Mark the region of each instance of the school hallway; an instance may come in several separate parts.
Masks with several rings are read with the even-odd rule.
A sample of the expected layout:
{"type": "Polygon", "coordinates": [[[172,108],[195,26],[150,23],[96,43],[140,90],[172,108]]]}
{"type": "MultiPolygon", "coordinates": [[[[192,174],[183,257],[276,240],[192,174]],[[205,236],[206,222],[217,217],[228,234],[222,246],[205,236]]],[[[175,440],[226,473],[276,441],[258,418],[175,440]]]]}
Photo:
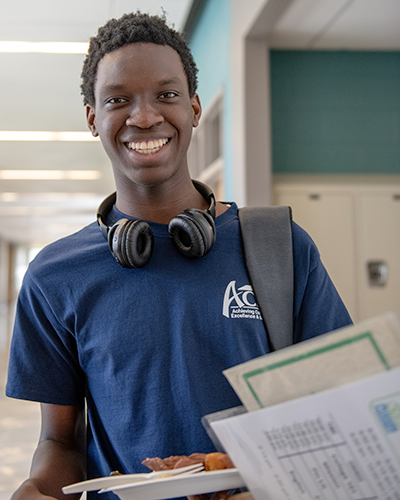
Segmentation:
{"type": "Polygon", "coordinates": [[[32,456],[37,444],[40,430],[40,409],[38,403],[28,402],[10,399],[5,396],[5,389],[8,354],[7,350],[0,350],[0,500],[9,500],[12,494],[22,481],[28,477],[32,456]]]}

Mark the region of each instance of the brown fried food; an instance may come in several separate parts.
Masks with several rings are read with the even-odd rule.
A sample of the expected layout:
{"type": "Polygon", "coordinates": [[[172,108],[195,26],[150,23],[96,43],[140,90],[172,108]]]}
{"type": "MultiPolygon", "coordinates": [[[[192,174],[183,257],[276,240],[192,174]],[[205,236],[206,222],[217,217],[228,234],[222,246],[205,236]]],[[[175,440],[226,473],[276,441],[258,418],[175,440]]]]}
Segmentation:
{"type": "Polygon", "coordinates": [[[206,455],[204,465],[206,471],[209,471],[225,469],[234,468],[234,465],[228,455],[220,452],[211,453],[206,455]]]}
{"type": "Polygon", "coordinates": [[[171,456],[166,458],[162,459],[158,457],[151,458],[147,458],[141,463],[153,471],[171,470],[179,460],[186,456],[171,456]]]}
{"type": "Polygon", "coordinates": [[[189,456],[185,456],[180,459],[175,463],[174,468],[186,467],[186,466],[198,464],[204,464],[206,454],[202,453],[194,453],[189,456]]]}
{"type": "Polygon", "coordinates": [[[203,463],[206,471],[226,469],[229,468],[234,468],[234,466],[228,455],[220,452],[215,452],[210,454],[198,453],[194,453],[189,456],[172,456],[162,459],[158,457],[148,458],[142,462],[142,464],[154,471],[169,470],[175,468],[183,467],[200,463],[203,463]]]}

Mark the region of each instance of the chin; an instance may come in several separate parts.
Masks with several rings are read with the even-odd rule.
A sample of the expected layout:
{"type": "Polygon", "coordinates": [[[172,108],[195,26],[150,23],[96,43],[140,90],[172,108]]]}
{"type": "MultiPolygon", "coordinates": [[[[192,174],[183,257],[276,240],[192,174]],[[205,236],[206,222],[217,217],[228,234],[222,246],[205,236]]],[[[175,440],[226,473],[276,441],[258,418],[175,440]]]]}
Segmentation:
{"type": "Polygon", "coordinates": [[[141,169],[141,171],[137,172],[133,175],[127,176],[126,181],[122,183],[129,188],[129,185],[148,187],[156,187],[162,185],[170,180],[176,176],[176,172],[167,171],[160,167],[151,168],[150,166],[145,169],[141,169]]]}

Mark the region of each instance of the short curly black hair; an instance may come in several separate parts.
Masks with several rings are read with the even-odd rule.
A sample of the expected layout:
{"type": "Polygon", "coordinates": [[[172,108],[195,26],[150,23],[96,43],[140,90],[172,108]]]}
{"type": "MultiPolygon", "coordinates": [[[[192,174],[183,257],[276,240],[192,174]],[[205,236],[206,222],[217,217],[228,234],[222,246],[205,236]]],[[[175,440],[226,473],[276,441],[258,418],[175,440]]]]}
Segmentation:
{"type": "Polygon", "coordinates": [[[118,19],[111,19],[103,26],[98,29],[97,35],[90,39],[89,50],[84,61],[81,76],[81,90],[84,100],[84,104],[95,105],[95,95],[94,90],[98,64],[105,55],[126,45],[134,43],[151,43],[170,46],[178,53],[181,59],[188,83],[189,94],[192,98],[197,88],[197,75],[198,71],[189,47],[182,34],[167,25],[165,16],[153,16],[139,12],[125,14],[118,19]]]}

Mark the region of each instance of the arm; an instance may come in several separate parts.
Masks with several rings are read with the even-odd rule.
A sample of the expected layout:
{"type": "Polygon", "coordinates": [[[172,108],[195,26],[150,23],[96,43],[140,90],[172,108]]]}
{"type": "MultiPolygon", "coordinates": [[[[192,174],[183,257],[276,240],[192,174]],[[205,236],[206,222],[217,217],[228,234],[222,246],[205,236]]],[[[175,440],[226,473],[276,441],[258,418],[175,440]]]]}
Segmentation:
{"type": "Polygon", "coordinates": [[[41,404],[42,424],[40,439],[33,458],[30,476],[13,495],[11,500],[42,500],[46,498],[67,499],[74,500],[80,497],[80,494],[76,496],[72,495],[64,496],[61,490],[63,486],[84,480],[86,476],[85,423],[85,412],[83,406],[65,406],[41,404]]]}

